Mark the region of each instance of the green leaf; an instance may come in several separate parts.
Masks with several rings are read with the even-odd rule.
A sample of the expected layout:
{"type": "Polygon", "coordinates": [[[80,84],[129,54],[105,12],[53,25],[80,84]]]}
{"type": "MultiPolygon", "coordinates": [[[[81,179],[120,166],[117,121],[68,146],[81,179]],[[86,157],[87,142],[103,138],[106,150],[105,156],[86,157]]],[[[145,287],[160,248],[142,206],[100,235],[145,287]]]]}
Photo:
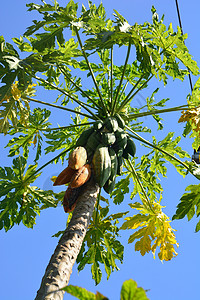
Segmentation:
{"type": "MultiPolygon", "coordinates": [[[[38,160],[41,154],[42,143],[43,139],[42,134],[43,136],[43,130],[46,130],[51,124],[48,120],[50,116],[51,112],[49,110],[37,108],[29,115],[29,125],[27,128],[21,125],[17,126],[17,131],[23,133],[23,135],[20,135],[10,140],[6,147],[10,147],[9,156],[19,155],[21,147],[23,150],[23,155],[26,159],[28,157],[29,151],[30,146],[33,145],[34,147],[34,151],[36,148],[36,152],[34,161],[38,160]]],[[[16,134],[16,130],[14,129],[9,132],[10,136],[16,134]]]]}
{"type": "Polygon", "coordinates": [[[80,252],[77,259],[78,267],[79,271],[83,269],[86,264],[92,264],[93,280],[94,278],[97,285],[100,282],[102,274],[101,273],[100,267],[103,263],[108,279],[114,269],[118,270],[119,269],[116,264],[116,260],[119,260],[122,264],[123,258],[124,247],[117,238],[119,229],[116,225],[118,222],[118,218],[121,218],[125,213],[121,213],[108,216],[107,215],[109,211],[108,206],[100,209],[100,212],[94,211],[92,219],[83,244],[80,252]],[[87,244],[88,250],[87,250],[86,246],[87,244]]]}
{"type": "Polygon", "coordinates": [[[119,203],[123,202],[125,194],[128,193],[129,193],[129,189],[130,179],[128,175],[126,178],[122,178],[121,180],[117,182],[115,186],[115,190],[113,191],[112,196],[114,198],[113,201],[115,204],[121,204],[119,203]]]}
{"type": "Polygon", "coordinates": [[[148,300],[147,296],[146,295],[145,290],[143,288],[139,288],[137,287],[137,283],[133,280],[131,279],[124,282],[121,289],[120,300],[148,300]]]}
{"type": "Polygon", "coordinates": [[[0,197],[3,198],[0,202],[0,229],[4,228],[6,232],[16,224],[20,224],[22,222],[27,228],[32,228],[35,223],[37,213],[40,214],[40,210],[49,207],[56,207],[58,202],[55,198],[53,191],[44,191],[36,187],[29,185],[41,174],[36,174],[36,169],[37,165],[29,165],[26,171],[26,165],[27,163],[25,157],[18,157],[13,160],[13,166],[4,168],[0,167],[0,197]]]}
{"type": "Polygon", "coordinates": [[[100,283],[102,275],[102,273],[100,269],[99,264],[95,261],[92,265],[91,270],[92,274],[92,278],[95,280],[95,284],[98,285],[100,283]]]}
{"type": "Polygon", "coordinates": [[[96,298],[95,294],[86,290],[87,289],[79,287],[77,286],[69,285],[61,289],[67,292],[69,294],[81,300],[95,300],[96,298]]]}
{"type": "Polygon", "coordinates": [[[172,219],[181,219],[185,217],[187,214],[189,217],[189,221],[194,215],[194,209],[196,205],[197,209],[199,209],[200,207],[200,185],[189,185],[185,190],[190,192],[184,194],[181,198],[181,202],[178,204],[176,212],[172,219]]]}
{"type": "Polygon", "coordinates": [[[35,49],[39,52],[43,52],[46,48],[51,49],[55,48],[55,44],[56,38],[59,43],[59,44],[63,44],[65,40],[64,41],[63,32],[63,28],[62,26],[52,25],[47,28],[47,29],[45,28],[46,31],[48,31],[48,33],[44,33],[38,34],[35,35],[37,39],[32,42],[33,49],[35,49]]]}

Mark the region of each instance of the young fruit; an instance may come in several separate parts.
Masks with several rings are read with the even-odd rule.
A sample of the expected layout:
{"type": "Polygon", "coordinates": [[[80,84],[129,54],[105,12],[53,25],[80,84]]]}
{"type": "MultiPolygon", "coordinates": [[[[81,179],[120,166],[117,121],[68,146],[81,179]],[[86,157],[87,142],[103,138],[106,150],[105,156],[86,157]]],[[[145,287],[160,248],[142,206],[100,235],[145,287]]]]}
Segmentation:
{"type": "Polygon", "coordinates": [[[114,180],[108,179],[103,188],[104,189],[106,193],[111,194],[114,189],[115,185],[115,178],[114,180]]]}
{"type": "Polygon", "coordinates": [[[76,171],[77,170],[75,170],[68,166],[67,168],[66,168],[59,174],[54,183],[53,186],[61,185],[69,183],[71,180],[71,179],[76,171]]]}
{"type": "Polygon", "coordinates": [[[125,149],[127,153],[134,157],[136,152],[136,147],[134,142],[128,135],[127,138],[127,145],[125,149]]]}
{"type": "Polygon", "coordinates": [[[68,164],[71,168],[76,170],[80,168],[84,165],[86,164],[87,158],[87,153],[85,148],[81,146],[80,146],[78,147],[77,147],[70,153],[69,158],[69,162],[68,164]]]}
{"type": "Polygon", "coordinates": [[[82,132],[82,133],[78,139],[76,143],[76,147],[81,146],[85,146],[89,137],[92,133],[93,131],[94,133],[94,129],[95,128],[91,127],[89,128],[82,132]]]}
{"type": "Polygon", "coordinates": [[[100,187],[103,187],[106,182],[110,176],[111,172],[111,161],[110,156],[108,150],[108,148],[101,144],[96,148],[93,158],[92,163],[93,166],[95,179],[97,183],[98,183],[100,187]]]}
{"type": "Polygon", "coordinates": [[[125,122],[122,117],[118,114],[116,114],[115,117],[116,121],[117,119],[118,126],[122,129],[124,129],[125,125],[125,122]]]}
{"type": "Polygon", "coordinates": [[[76,171],[71,180],[70,187],[73,188],[77,188],[81,186],[87,182],[90,178],[91,176],[91,169],[89,164],[84,165],[82,168],[81,168],[76,171]]]}
{"type": "Polygon", "coordinates": [[[100,120],[99,120],[95,122],[93,126],[94,130],[100,130],[103,126],[103,122],[100,120]]]}
{"type": "Polygon", "coordinates": [[[99,132],[93,132],[88,139],[87,144],[86,142],[86,147],[87,149],[92,151],[94,152],[99,144],[101,143],[101,136],[99,132]]]}
{"type": "Polygon", "coordinates": [[[117,172],[118,167],[118,163],[117,156],[115,152],[111,147],[109,150],[109,153],[111,161],[111,173],[109,179],[113,181],[114,180],[115,180],[117,172]]]}
{"type": "Polygon", "coordinates": [[[107,117],[104,122],[104,126],[106,127],[109,132],[115,132],[118,128],[118,123],[115,118],[111,117],[107,117]]]}
{"type": "Polygon", "coordinates": [[[118,153],[119,149],[124,149],[126,147],[127,143],[127,136],[125,132],[120,128],[118,128],[118,129],[115,133],[116,141],[113,145],[114,151],[115,149],[118,153]]]}
{"type": "Polygon", "coordinates": [[[106,146],[108,146],[114,144],[116,140],[116,138],[114,134],[115,133],[106,132],[102,132],[102,143],[106,146]]]}

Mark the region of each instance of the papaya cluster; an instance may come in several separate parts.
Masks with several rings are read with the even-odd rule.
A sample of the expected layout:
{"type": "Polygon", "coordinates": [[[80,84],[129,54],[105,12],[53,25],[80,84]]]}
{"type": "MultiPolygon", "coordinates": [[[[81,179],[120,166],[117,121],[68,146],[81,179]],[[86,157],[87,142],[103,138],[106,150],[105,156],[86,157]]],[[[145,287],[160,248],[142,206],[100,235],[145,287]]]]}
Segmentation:
{"type": "Polygon", "coordinates": [[[66,168],[59,174],[54,183],[54,186],[66,184],[69,184],[67,189],[65,192],[63,202],[64,211],[66,212],[70,212],[74,210],[79,195],[85,183],[90,179],[91,175],[91,169],[90,164],[87,163],[87,153],[85,148],[83,147],[77,147],[70,153],[68,163],[68,167],[66,168]]]}
{"type": "Polygon", "coordinates": [[[77,141],[76,146],[80,146],[85,148],[87,152],[88,161],[92,166],[94,173],[95,179],[99,186],[104,188],[105,192],[109,194],[113,191],[117,175],[121,175],[122,170],[123,166],[123,158],[128,159],[129,155],[134,156],[136,152],[136,148],[135,144],[128,134],[124,130],[125,123],[119,114],[114,117],[108,117],[103,121],[99,120],[95,122],[93,126],[83,132],[77,141]]]}
{"type": "Polygon", "coordinates": [[[54,186],[65,184],[69,184],[64,196],[63,205],[65,212],[73,211],[76,205],[78,197],[86,182],[90,179],[92,172],[93,172],[95,180],[101,188],[102,187],[108,195],[113,191],[115,186],[116,176],[121,174],[123,166],[123,158],[128,159],[129,155],[134,156],[136,152],[136,148],[135,144],[130,137],[124,130],[125,123],[121,117],[118,115],[114,117],[108,117],[103,121],[99,120],[95,122],[93,126],[84,131],[76,142],[75,149],[69,154],[68,167],[63,170],[58,176],[54,182],[54,186]]]}

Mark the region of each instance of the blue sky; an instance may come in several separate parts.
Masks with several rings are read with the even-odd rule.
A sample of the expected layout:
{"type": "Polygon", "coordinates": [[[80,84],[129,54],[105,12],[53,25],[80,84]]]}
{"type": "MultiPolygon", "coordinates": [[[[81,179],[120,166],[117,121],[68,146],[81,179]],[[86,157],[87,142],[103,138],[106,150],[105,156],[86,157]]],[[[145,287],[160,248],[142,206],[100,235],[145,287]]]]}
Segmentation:
{"type": "MultiPolygon", "coordinates": [[[[173,261],[161,263],[158,258],[154,259],[151,253],[142,257],[139,253],[134,251],[134,244],[128,245],[127,241],[131,232],[122,232],[121,240],[125,247],[124,264],[117,263],[121,271],[112,273],[108,282],[104,273],[102,281],[96,288],[92,279],[89,266],[78,274],[75,265],[70,280],[70,284],[81,286],[93,292],[97,290],[112,300],[118,299],[123,281],[131,278],[136,281],[138,285],[148,290],[147,294],[150,300],[178,300],[199,299],[199,286],[198,270],[200,266],[199,256],[200,240],[200,233],[194,233],[195,225],[198,221],[194,219],[189,222],[185,219],[172,222],[171,226],[177,230],[176,236],[180,246],[177,250],[179,254],[173,261]]],[[[1,246],[0,299],[7,300],[24,300],[33,299],[39,286],[47,264],[57,244],[57,239],[51,236],[57,232],[65,228],[66,217],[61,206],[56,209],[50,209],[43,212],[38,217],[34,229],[28,229],[21,225],[14,227],[8,232],[0,231],[1,246]]],[[[153,4],[159,15],[165,14],[165,25],[172,23],[174,30],[178,24],[175,0],[164,1],[138,0],[104,0],[103,3],[109,17],[115,9],[127,19],[130,24],[141,23],[151,20],[151,8],[153,4]]],[[[0,34],[10,43],[12,37],[19,37],[38,15],[26,11],[26,1],[7,0],[1,2],[0,34]]],[[[198,0],[179,2],[184,34],[188,33],[186,44],[194,58],[200,67],[200,38],[197,23],[199,18],[200,4],[198,0]]],[[[173,215],[180,198],[188,185],[198,183],[190,174],[184,179],[178,174],[173,166],[169,166],[167,177],[162,182],[165,190],[163,199],[164,211],[169,217],[173,215]]],[[[188,79],[183,82],[170,80],[166,88],[159,84],[160,90],[157,98],[170,98],[169,107],[176,106],[186,103],[186,97],[190,91],[188,79]]],[[[158,132],[155,123],[148,119],[144,121],[151,122],[154,135],[161,139],[170,131],[175,131],[175,136],[182,135],[182,124],[177,124],[181,113],[173,113],[164,116],[165,128],[163,132],[158,132]]],[[[64,167],[60,164],[48,166],[38,181],[38,185],[44,189],[52,189],[52,184],[50,179],[53,175],[57,175],[64,167]]],[[[58,115],[58,111],[52,110],[53,122],[64,126],[67,119],[66,112],[58,115]]],[[[150,96],[152,91],[158,86],[154,80],[152,85],[135,100],[140,106],[146,96],[150,96]]],[[[7,149],[1,149],[0,166],[9,166],[12,160],[7,157],[7,149]]],[[[119,206],[110,205],[112,212],[124,211],[128,210],[129,196],[127,194],[125,203],[119,206]]],[[[185,139],[180,143],[183,148],[192,154],[191,140],[185,139]]],[[[41,101],[48,97],[49,101],[53,101],[55,94],[48,92],[40,93],[41,101]]],[[[6,144],[7,137],[0,136],[1,147],[6,144]]],[[[138,145],[139,153],[137,152],[138,159],[143,155],[142,148],[138,145]]],[[[66,294],[63,299],[76,299],[66,294]]],[[[47,161],[48,157],[43,156],[41,163],[47,161]]],[[[59,0],[60,5],[65,5],[66,1],[59,0]]],[[[79,1],[86,6],[88,1],[79,1]]],[[[115,57],[116,62],[121,57],[115,57]]],[[[96,5],[101,1],[94,1],[96,5]]],[[[196,79],[192,78],[194,84],[196,79]]]]}

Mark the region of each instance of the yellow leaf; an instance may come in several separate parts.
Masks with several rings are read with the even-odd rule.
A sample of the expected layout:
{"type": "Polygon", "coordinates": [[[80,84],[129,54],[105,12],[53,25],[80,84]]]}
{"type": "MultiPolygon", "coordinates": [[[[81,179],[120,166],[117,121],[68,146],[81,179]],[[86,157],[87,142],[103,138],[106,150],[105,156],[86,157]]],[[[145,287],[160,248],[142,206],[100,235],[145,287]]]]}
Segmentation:
{"type": "Polygon", "coordinates": [[[21,97],[21,92],[18,88],[17,85],[18,87],[18,81],[17,81],[12,85],[11,89],[11,93],[13,97],[15,100],[19,100],[21,97]]]}
{"type": "Polygon", "coordinates": [[[150,252],[151,248],[151,240],[149,236],[147,235],[145,235],[145,236],[138,241],[137,241],[135,245],[135,249],[136,251],[140,251],[141,255],[144,256],[145,254],[150,252]]]}
{"type": "Polygon", "coordinates": [[[132,217],[125,218],[126,222],[124,222],[120,229],[124,229],[122,230],[129,229],[135,229],[139,227],[139,226],[143,226],[148,222],[149,216],[144,215],[140,214],[138,214],[132,217]]]}
{"type": "Polygon", "coordinates": [[[195,108],[190,110],[180,112],[182,113],[182,114],[178,121],[179,123],[182,122],[190,122],[193,126],[193,130],[197,132],[199,132],[200,130],[200,107],[195,108]]]}
{"type": "Polygon", "coordinates": [[[58,176],[52,176],[51,179],[52,182],[55,182],[57,177],[58,176]]]}
{"type": "Polygon", "coordinates": [[[152,219],[151,220],[145,228],[143,237],[138,241],[137,241],[135,245],[135,249],[136,251],[140,251],[141,255],[143,256],[151,251],[151,243],[154,238],[155,225],[155,221],[156,220],[152,219]]]}

